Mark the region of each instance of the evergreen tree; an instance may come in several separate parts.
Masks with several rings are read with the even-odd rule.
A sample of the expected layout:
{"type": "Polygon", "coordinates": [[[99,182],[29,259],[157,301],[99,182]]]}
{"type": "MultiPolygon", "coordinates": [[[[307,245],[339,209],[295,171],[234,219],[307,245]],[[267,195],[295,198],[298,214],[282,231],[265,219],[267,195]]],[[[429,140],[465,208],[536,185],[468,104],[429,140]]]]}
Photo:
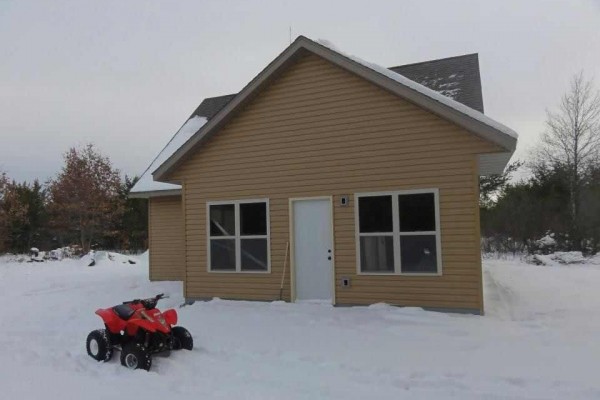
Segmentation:
{"type": "Polygon", "coordinates": [[[147,248],[148,228],[148,203],[147,199],[135,198],[129,198],[130,191],[139,179],[139,177],[130,178],[125,175],[125,179],[121,187],[120,196],[124,204],[124,210],[120,226],[121,238],[121,248],[137,251],[143,250],[147,248]]]}
{"type": "Polygon", "coordinates": [[[46,208],[46,192],[36,179],[32,185],[25,182],[19,184],[14,181],[7,186],[7,190],[8,196],[4,206],[8,213],[11,217],[8,222],[8,230],[7,234],[8,246],[12,251],[21,252],[27,252],[32,246],[39,247],[47,241],[46,230],[45,231],[47,221],[46,208]]]}

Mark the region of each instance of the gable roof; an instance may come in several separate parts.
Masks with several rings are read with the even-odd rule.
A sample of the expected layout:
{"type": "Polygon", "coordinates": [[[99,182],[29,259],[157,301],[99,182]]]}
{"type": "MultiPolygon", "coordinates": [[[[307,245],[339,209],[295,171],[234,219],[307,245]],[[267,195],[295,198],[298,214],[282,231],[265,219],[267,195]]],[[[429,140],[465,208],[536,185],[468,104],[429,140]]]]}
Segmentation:
{"type": "Polygon", "coordinates": [[[391,70],[457,101],[482,113],[484,112],[478,55],[476,53],[398,66],[389,68],[391,70]]]}
{"type": "MultiPolygon", "coordinates": [[[[387,72],[385,68],[342,53],[327,41],[314,42],[301,36],[295,42],[306,41],[333,51],[346,58],[386,76],[390,75],[395,80],[407,78],[414,84],[415,82],[430,89],[454,100],[481,113],[483,112],[483,106],[478,58],[478,54],[470,54],[392,67],[387,72]]],[[[214,117],[238,95],[236,94],[221,96],[204,99],[186,122],[161,151],[146,170],[131,191],[132,197],[146,197],[170,195],[176,195],[180,193],[180,186],[172,183],[167,183],[153,180],[152,173],[167,161],[185,144],[201,130],[206,122],[214,117]],[[197,127],[196,133],[189,127],[197,127]],[[193,119],[200,116],[203,120],[193,119]]],[[[496,173],[503,169],[512,154],[512,149],[504,153],[480,156],[480,174],[496,173]]],[[[244,90],[260,77],[270,67],[266,67],[244,90]]],[[[270,66],[288,52],[289,47],[276,59],[272,62],[270,66]]],[[[505,127],[500,125],[505,128],[516,138],[516,134],[505,127]]],[[[296,51],[306,51],[300,48],[296,51]]]]}
{"type": "Polygon", "coordinates": [[[304,54],[311,53],[321,57],[387,90],[432,112],[505,149],[507,155],[515,150],[518,135],[514,131],[480,112],[441,94],[404,76],[380,66],[342,52],[326,41],[316,42],[303,36],[300,36],[252,80],[210,120],[153,172],[154,180],[164,180],[168,173],[176,168],[187,156],[233,117],[235,113],[251,100],[259,90],[273,80],[285,67],[304,54]]]}

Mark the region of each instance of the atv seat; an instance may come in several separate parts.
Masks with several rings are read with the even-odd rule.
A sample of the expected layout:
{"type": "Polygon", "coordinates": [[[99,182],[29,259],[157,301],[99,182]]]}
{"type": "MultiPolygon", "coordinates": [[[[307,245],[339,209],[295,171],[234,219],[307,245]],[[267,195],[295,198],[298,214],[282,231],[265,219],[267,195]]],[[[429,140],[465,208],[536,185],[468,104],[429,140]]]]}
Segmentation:
{"type": "Polygon", "coordinates": [[[128,320],[134,314],[135,310],[130,305],[126,304],[122,304],[120,305],[114,306],[112,309],[119,317],[120,318],[124,320],[128,320]]]}

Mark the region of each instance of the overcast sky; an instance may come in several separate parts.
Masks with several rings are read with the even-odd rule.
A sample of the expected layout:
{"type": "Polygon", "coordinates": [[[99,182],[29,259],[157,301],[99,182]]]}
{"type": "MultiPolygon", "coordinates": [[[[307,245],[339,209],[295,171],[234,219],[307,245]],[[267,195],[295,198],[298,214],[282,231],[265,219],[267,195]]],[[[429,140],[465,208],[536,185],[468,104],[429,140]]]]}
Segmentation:
{"type": "Polygon", "coordinates": [[[17,180],[46,179],[56,174],[62,165],[62,154],[71,146],[93,142],[126,175],[140,174],[203,98],[237,92],[289,44],[289,26],[294,37],[301,34],[314,39],[327,39],[344,51],[385,66],[391,66],[475,52],[479,53],[486,113],[520,133],[517,155],[523,159],[544,127],[545,109],[555,107],[573,74],[581,70],[600,84],[600,0],[542,1],[322,1],[96,1],[0,1],[0,168],[17,180]]]}

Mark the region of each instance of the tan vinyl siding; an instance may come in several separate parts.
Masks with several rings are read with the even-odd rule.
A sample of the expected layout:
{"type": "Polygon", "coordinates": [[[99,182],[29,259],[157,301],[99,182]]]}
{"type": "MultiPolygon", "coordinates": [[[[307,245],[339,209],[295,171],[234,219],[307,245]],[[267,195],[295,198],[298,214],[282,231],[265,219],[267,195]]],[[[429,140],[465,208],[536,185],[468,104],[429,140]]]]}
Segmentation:
{"type": "MultiPolygon", "coordinates": [[[[476,154],[499,151],[497,147],[454,125],[312,54],[298,60],[265,89],[197,152],[184,161],[172,176],[184,182],[187,259],[186,295],[191,298],[219,297],[241,299],[272,300],[278,297],[286,244],[289,239],[289,197],[334,196],[334,220],[336,304],[365,304],[383,302],[400,305],[469,309],[480,310],[482,304],[476,180],[476,154]],[[439,187],[443,275],[427,277],[357,275],[354,216],[354,193],[439,187]],[[271,225],[271,274],[231,273],[208,273],[206,247],[206,201],[269,198],[271,225]],[[342,276],[351,278],[351,288],[340,288],[339,281],[342,276]],[[340,206],[341,195],[348,195],[352,201],[347,207],[340,206]]],[[[289,263],[284,286],[284,299],[290,299],[289,263]]]]}
{"type": "Polygon", "coordinates": [[[155,197],[149,199],[149,237],[150,243],[149,266],[150,280],[184,280],[185,276],[185,244],[182,203],[180,196],[169,196],[167,197],[155,197]]]}

